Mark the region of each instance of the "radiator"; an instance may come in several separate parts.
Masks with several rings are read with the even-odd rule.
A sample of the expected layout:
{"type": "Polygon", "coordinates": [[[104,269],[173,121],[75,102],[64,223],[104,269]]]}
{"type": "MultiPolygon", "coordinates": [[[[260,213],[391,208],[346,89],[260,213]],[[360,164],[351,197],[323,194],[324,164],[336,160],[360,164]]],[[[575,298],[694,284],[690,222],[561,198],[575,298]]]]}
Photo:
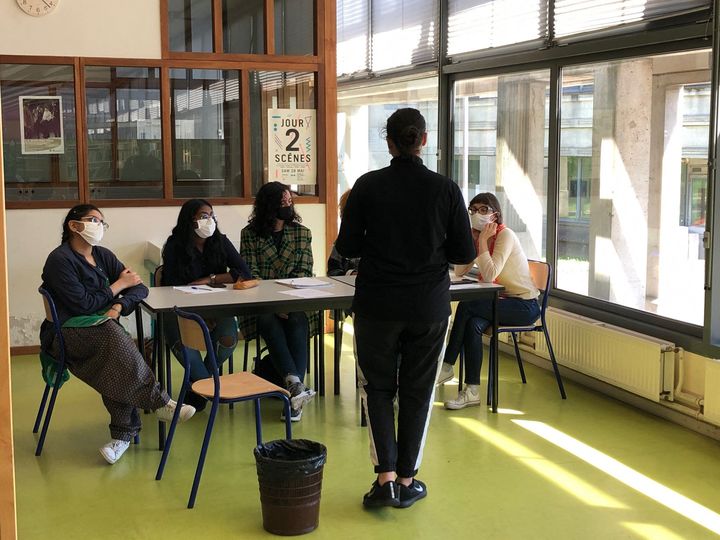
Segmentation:
{"type": "Polygon", "coordinates": [[[720,361],[713,359],[706,359],[705,364],[705,381],[704,404],[704,416],[707,421],[720,426],[720,392],[717,390],[720,389],[720,361]]]}
{"type": "MultiPolygon", "coordinates": [[[[554,351],[559,364],[598,379],[658,403],[662,399],[673,399],[673,393],[676,347],[672,343],[553,308],[548,308],[546,317],[554,351]]],[[[543,336],[536,334],[535,354],[549,359],[549,353],[543,336]]]]}

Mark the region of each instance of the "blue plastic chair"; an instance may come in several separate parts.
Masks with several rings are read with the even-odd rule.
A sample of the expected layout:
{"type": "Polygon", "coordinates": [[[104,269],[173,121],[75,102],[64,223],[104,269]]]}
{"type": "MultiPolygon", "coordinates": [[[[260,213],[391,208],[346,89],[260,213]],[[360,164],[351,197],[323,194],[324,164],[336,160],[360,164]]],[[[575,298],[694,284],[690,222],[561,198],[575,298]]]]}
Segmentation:
{"type": "Polygon", "coordinates": [[[41,454],[57,396],[62,382],[62,377],[66,368],[65,361],[65,346],[60,324],[58,320],[55,304],[49,292],[41,287],[37,290],[43,297],[46,319],[51,322],[58,341],[59,358],[55,358],[57,365],[57,371],[53,384],[46,383],[33,429],[33,433],[37,433],[44,414],[44,420],[35,453],[36,456],[40,456],[41,454]],[[50,399],[46,413],[45,408],[49,394],[50,394],[50,399]],[[50,393],[52,387],[52,393],[50,393]]]}
{"type": "Polygon", "coordinates": [[[184,375],[183,382],[177,402],[176,410],[170,425],[166,443],[156,476],[156,480],[161,480],[170,450],[184,397],[189,388],[212,403],[188,504],[188,508],[194,508],[198,488],[215,419],[220,403],[231,403],[252,400],[255,405],[256,437],[257,445],[262,444],[262,434],[260,410],[260,398],[275,397],[283,400],[285,414],[286,438],[291,439],[292,435],[289,392],[251,373],[245,371],[221,376],[218,370],[215,353],[208,329],[203,319],[199,315],[181,310],[175,307],[183,350],[184,375]],[[187,349],[207,352],[213,377],[194,382],[190,385],[190,373],[187,349]]]}

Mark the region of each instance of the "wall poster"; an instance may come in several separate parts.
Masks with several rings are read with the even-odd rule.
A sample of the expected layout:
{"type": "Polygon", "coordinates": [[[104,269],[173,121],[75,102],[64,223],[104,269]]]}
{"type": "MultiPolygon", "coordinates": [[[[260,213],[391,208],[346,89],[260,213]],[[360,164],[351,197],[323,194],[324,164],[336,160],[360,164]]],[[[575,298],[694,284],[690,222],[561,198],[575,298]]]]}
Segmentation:
{"type": "Polygon", "coordinates": [[[288,184],[315,184],[317,171],[316,164],[316,109],[268,109],[268,181],[278,181],[288,184]]]}
{"type": "Polygon", "coordinates": [[[64,154],[64,140],[62,110],[62,96],[19,96],[21,135],[21,148],[22,154],[64,154]]]}

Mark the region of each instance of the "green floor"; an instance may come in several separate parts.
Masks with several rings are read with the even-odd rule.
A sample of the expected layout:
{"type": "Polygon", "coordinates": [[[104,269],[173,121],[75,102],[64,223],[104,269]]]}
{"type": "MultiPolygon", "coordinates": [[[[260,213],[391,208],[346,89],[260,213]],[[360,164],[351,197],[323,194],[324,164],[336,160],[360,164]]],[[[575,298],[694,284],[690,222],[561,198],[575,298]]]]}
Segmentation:
{"type": "MultiPolygon", "coordinates": [[[[294,425],[294,436],[321,441],[328,447],[319,527],[312,535],[317,538],[443,538],[524,539],[711,538],[720,533],[720,444],[568,382],[568,401],[561,401],[551,373],[527,364],[528,385],[522,385],[509,357],[501,361],[500,414],[493,415],[483,406],[452,412],[443,410],[439,402],[456,394],[456,384],[448,384],[438,393],[420,476],[428,485],[429,497],[407,510],[363,511],[360,499],[372,481],[366,429],[360,427],[349,338],[346,334],[341,396],[328,395],[307,405],[302,422],[294,425]]],[[[254,436],[251,405],[220,411],[194,511],[185,508],[207,415],[203,413],[180,427],[162,482],[153,480],[160,455],[157,449],[157,424],[146,415],[142,441],[113,466],[106,465],[96,449],[108,440],[107,417],[97,394],[75,378],[62,390],[42,457],[33,456],[36,437],[30,432],[41,391],[39,368],[35,357],[19,357],[12,359],[18,523],[19,539],[207,539],[269,537],[263,530],[253,452],[254,436]]],[[[264,408],[265,439],[282,437],[279,404],[271,403],[264,408]]]]}

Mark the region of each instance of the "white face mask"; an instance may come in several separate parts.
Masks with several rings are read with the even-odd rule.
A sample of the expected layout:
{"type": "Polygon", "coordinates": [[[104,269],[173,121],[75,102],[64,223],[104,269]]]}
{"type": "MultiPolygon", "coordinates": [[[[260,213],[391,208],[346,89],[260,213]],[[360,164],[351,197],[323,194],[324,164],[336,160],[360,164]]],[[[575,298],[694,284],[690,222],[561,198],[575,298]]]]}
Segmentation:
{"type": "Polygon", "coordinates": [[[196,234],[201,238],[205,239],[211,237],[214,233],[216,229],[216,221],[212,218],[208,218],[206,219],[202,219],[197,221],[197,227],[198,228],[194,229],[196,234]]]}
{"type": "Polygon", "coordinates": [[[470,216],[471,224],[472,228],[478,230],[482,230],[485,226],[487,224],[495,220],[495,213],[485,214],[476,213],[470,216]]]}
{"type": "Polygon", "coordinates": [[[78,221],[78,223],[82,223],[84,227],[82,231],[78,231],[78,233],[86,242],[92,246],[98,245],[102,240],[104,233],[104,227],[102,222],[96,222],[98,223],[83,221],[78,221]]]}

